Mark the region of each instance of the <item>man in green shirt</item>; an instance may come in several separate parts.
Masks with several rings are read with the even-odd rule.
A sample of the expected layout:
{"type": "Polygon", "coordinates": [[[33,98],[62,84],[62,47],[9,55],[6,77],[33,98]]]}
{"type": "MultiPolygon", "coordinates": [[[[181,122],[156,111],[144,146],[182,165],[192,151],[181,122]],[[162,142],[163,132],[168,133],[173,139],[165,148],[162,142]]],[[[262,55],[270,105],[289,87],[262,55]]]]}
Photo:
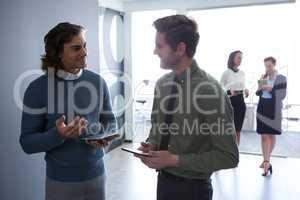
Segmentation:
{"type": "Polygon", "coordinates": [[[173,70],[159,79],[156,84],[155,89],[153,108],[151,118],[151,130],[148,139],[146,143],[142,143],[138,150],[149,153],[149,157],[135,155],[147,166],[158,171],[157,200],[181,200],[185,199],[192,200],[211,200],[213,191],[210,179],[211,174],[218,170],[232,168],[236,167],[239,161],[239,155],[237,146],[235,140],[235,131],[233,121],[233,111],[229,100],[217,81],[204,71],[198,67],[196,61],[193,59],[199,39],[199,34],[197,30],[197,25],[194,21],[183,15],[174,15],[158,19],[153,23],[157,31],[156,36],[156,43],[154,54],[158,55],[161,61],[161,68],[173,70]]]}

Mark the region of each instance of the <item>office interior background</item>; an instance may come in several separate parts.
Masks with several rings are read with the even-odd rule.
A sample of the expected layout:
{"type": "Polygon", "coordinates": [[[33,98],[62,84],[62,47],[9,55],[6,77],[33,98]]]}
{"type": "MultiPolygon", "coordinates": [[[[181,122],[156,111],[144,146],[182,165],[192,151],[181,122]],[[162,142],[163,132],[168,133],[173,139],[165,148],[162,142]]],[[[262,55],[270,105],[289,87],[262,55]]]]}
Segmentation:
{"type": "Polygon", "coordinates": [[[250,91],[250,96],[246,99],[247,109],[245,122],[242,132],[240,149],[241,155],[240,165],[236,172],[228,170],[220,171],[213,175],[213,183],[215,187],[214,200],[221,200],[251,200],[268,200],[299,199],[300,190],[297,186],[300,174],[297,170],[300,166],[300,86],[299,82],[300,42],[300,2],[293,0],[229,0],[225,1],[181,0],[56,0],[52,1],[40,0],[1,0],[0,16],[1,48],[0,60],[1,114],[1,141],[0,150],[1,162],[0,178],[1,176],[0,199],[7,200],[39,200],[44,198],[45,166],[43,154],[27,155],[21,149],[19,141],[23,94],[29,82],[40,75],[40,57],[43,53],[43,37],[48,30],[60,22],[67,21],[85,26],[88,30],[86,34],[88,50],[88,69],[101,74],[109,85],[114,109],[122,137],[106,148],[107,180],[107,200],[146,200],[155,199],[156,181],[156,173],[145,167],[137,160],[130,155],[120,151],[120,146],[134,147],[140,142],[146,140],[150,127],[150,118],[155,81],[168,71],[160,69],[158,56],[153,55],[155,34],[152,24],[155,19],[176,13],[185,14],[195,19],[199,26],[200,40],[195,57],[200,67],[219,80],[226,67],[227,59],[230,52],[238,49],[243,52],[242,70],[246,73],[247,87],[250,91]],[[283,110],[283,133],[278,139],[274,154],[275,173],[272,177],[264,179],[260,176],[258,166],[261,154],[260,139],[255,131],[257,98],[255,94],[258,79],[264,71],[263,59],[268,56],[274,56],[278,61],[277,68],[279,72],[287,77],[288,82],[287,97],[284,101],[283,110]]]}

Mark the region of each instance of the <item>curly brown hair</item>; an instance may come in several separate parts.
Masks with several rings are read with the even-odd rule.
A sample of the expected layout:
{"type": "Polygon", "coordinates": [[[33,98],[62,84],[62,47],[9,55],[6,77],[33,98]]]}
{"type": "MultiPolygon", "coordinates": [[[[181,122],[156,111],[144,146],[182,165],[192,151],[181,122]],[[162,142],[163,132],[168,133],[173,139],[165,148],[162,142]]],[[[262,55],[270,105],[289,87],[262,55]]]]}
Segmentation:
{"type": "Polygon", "coordinates": [[[70,22],[64,22],[58,24],[47,33],[44,38],[45,48],[45,53],[41,58],[42,63],[40,68],[44,71],[48,71],[48,68],[60,69],[63,68],[63,65],[60,58],[60,53],[62,53],[64,44],[70,42],[74,36],[76,36],[85,31],[84,27],[79,25],[68,23],[70,22]]]}
{"type": "Polygon", "coordinates": [[[191,19],[184,15],[172,15],[170,16],[169,16],[157,19],[153,24],[157,31],[161,33],[165,33],[165,37],[166,41],[171,47],[174,50],[176,50],[177,46],[180,42],[182,42],[186,44],[186,53],[188,57],[193,57],[196,51],[196,48],[198,44],[200,35],[199,34],[197,29],[197,25],[195,21],[191,19]]]}

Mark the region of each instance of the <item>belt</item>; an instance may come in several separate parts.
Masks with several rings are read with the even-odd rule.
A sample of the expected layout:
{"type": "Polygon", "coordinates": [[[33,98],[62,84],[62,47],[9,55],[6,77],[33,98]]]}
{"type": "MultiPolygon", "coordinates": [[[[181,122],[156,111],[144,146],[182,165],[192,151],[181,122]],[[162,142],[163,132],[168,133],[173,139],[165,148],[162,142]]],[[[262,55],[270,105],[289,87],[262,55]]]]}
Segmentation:
{"type": "Polygon", "coordinates": [[[243,90],[238,90],[233,92],[235,92],[235,93],[239,95],[239,94],[243,94],[243,90]]]}
{"type": "MultiPolygon", "coordinates": [[[[238,95],[241,95],[245,92],[242,90],[235,90],[234,93],[238,95]]],[[[231,91],[229,90],[227,90],[227,95],[231,95],[231,91]]]]}
{"type": "Polygon", "coordinates": [[[162,170],[160,170],[159,173],[159,175],[168,179],[179,182],[186,182],[202,184],[209,184],[211,183],[211,179],[200,179],[190,178],[180,177],[167,172],[162,170]]]}

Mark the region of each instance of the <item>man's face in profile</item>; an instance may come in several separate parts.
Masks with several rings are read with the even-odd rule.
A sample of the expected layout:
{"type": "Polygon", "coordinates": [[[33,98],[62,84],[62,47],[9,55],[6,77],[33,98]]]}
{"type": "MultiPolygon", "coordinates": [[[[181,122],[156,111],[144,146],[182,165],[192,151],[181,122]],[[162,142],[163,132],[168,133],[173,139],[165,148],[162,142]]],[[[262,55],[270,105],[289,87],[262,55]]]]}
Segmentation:
{"type": "Polygon", "coordinates": [[[160,64],[161,68],[166,69],[170,69],[172,70],[176,68],[176,66],[179,62],[180,58],[167,42],[166,42],[164,33],[157,32],[156,35],[154,54],[157,55],[160,59],[160,64]]]}
{"type": "Polygon", "coordinates": [[[63,47],[63,51],[60,56],[63,64],[63,66],[66,71],[70,70],[81,69],[86,67],[86,59],[87,53],[86,44],[86,40],[83,32],[78,35],[73,37],[71,41],[69,43],[65,43],[63,47]]]}

